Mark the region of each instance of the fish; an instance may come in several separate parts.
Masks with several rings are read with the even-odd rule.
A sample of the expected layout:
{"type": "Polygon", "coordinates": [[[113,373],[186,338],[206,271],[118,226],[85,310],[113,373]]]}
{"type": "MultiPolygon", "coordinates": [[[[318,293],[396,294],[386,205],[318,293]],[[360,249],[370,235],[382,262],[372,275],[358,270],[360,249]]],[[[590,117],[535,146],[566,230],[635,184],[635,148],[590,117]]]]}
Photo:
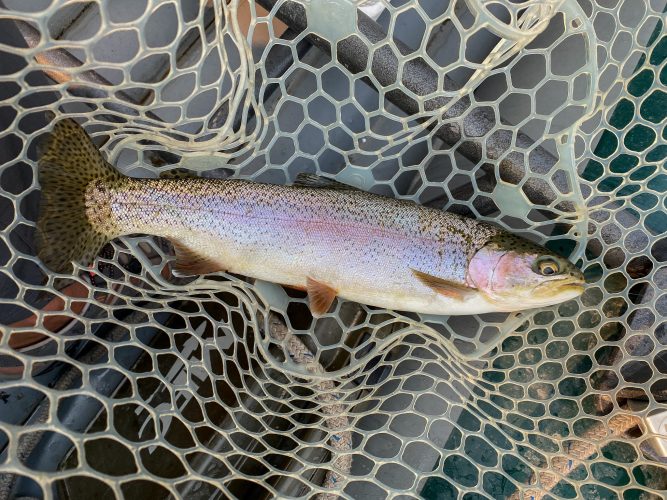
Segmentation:
{"type": "Polygon", "coordinates": [[[306,291],[313,317],[328,313],[336,297],[386,309],[437,315],[457,315],[517,311],[548,306],[575,298],[585,290],[584,274],[570,261],[526,239],[485,222],[401,200],[369,193],[329,178],[300,173],[293,185],[274,185],[239,179],[179,178],[133,178],[122,175],[107,162],[81,126],[70,118],[58,121],[42,147],[38,163],[38,178],[41,189],[41,205],[36,234],[38,255],[47,268],[56,273],[73,273],[75,263],[90,267],[104,243],[123,235],[146,234],[169,239],[175,248],[174,273],[181,275],[202,275],[219,272],[238,274],[306,291]]]}

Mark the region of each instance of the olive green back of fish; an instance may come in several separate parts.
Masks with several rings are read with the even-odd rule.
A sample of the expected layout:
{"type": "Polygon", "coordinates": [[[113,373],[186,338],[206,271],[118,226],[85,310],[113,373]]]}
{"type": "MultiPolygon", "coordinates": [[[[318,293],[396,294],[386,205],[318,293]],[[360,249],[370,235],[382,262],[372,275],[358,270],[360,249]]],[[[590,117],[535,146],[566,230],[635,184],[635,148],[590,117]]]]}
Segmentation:
{"type": "Polygon", "coordinates": [[[110,239],[109,235],[94,228],[86,215],[86,191],[91,182],[99,180],[107,184],[121,180],[122,176],[107,163],[83,129],[74,120],[66,119],[58,122],[42,147],[41,156],[38,163],[38,177],[42,192],[36,239],[39,257],[50,270],[62,273],[71,273],[73,269],[72,262],[76,261],[84,265],[90,265],[103,245],[110,239]]]}

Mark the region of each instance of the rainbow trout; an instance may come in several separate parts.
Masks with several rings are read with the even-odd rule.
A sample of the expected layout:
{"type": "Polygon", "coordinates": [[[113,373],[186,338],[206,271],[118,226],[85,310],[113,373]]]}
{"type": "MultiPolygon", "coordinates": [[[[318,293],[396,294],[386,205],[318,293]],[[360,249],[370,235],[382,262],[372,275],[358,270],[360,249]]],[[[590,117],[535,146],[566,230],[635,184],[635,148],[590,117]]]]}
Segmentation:
{"type": "Polygon", "coordinates": [[[583,275],[572,263],[526,240],[486,223],[410,203],[368,193],[329,179],[308,175],[299,176],[294,186],[272,185],[239,180],[187,179],[135,179],[122,176],[106,162],[79,124],[69,119],[57,122],[39,161],[39,180],[43,194],[37,234],[39,256],[49,269],[61,273],[72,273],[74,261],[89,266],[105,242],[122,235],[141,233],[168,238],[174,245],[176,253],[174,268],[180,274],[202,274],[227,271],[306,290],[312,312],[317,316],[327,312],[336,296],[382,308],[437,314],[467,314],[519,310],[555,304],[578,296],[584,289],[583,275]]]}

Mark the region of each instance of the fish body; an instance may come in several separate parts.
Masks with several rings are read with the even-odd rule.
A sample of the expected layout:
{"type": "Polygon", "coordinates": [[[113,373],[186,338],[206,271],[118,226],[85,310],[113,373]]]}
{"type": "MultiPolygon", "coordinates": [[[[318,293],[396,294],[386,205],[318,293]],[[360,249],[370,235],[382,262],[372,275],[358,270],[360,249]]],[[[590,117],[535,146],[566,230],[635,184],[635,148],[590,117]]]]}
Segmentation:
{"type": "MultiPolygon", "coordinates": [[[[328,285],[342,298],[386,308],[432,313],[451,314],[465,305],[461,301],[439,294],[416,277],[413,269],[465,286],[469,258],[497,229],[489,225],[436,210],[367,193],[362,191],[262,184],[238,180],[187,179],[183,180],[128,180],[102,190],[93,185],[89,191],[89,219],[96,220],[102,206],[109,205],[95,225],[107,224],[108,235],[143,233],[165,237],[189,249],[211,264],[210,270],[224,270],[306,290],[308,278],[328,285]]],[[[483,312],[495,309],[491,303],[485,303],[483,312]]]]}
{"type": "Polygon", "coordinates": [[[132,179],[119,175],[100,157],[78,124],[60,121],[40,164],[40,179],[47,202],[38,226],[43,260],[57,271],[73,260],[91,260],[94,246],[123,234],[145,233],[170,239],[177,249],[176,270],[190,274],[226,271],[307,290],[313,311],[320,314],[327,311],[335,296],[384,308],[435,314],[466,314],[517,310],[566,300],[582,293],[582,274],[567,261],[490,224],[414,204],[360,191],[333,181],[305,176],[307,182],[290,186],[263,184],[240,180],[186,179],[132,179]],[[77,186],[71,188],[79,203],[75,209],[86,224],[79,231],[88,242],[79,249],[66,255],[52,250],[56,220],[64,216],[53,212],[58,205],[49,189],[56,181],[64,183],[63,170],[72,176],[72,159],[63,157],[66,148],[84,151],[81,161],[97,165],[76,179],[77,186]],[[562,275],[560,286],[547,287],[550,293],[534,293],[551,280],[536,270],[534,261],[541,258],[554,262],[562,275]],[[495,286],[503,276],[495,276],[496,268],[528,275],[528,283],[505,281],[517,293],[513,298],[495,286]]]}

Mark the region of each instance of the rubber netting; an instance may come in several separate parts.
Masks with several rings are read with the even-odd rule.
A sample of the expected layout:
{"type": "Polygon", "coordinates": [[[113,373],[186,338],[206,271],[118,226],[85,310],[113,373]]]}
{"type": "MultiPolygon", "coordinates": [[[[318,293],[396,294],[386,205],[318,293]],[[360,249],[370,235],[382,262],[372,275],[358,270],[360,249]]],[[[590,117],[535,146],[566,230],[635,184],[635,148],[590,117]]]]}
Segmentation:
{"type": "Polygon", "coordinates": [[[665,0],[366,0],[216,1],[179,0],[1,0],[0,17],[0,498],[262,498],[273,497],[364,498],[595,498],[660,499],[667,495],[667,246],[665,0]],[[107,244],[92,269],[78,268],[74,282],[48,272],[35,255],[34,232],[40,197],[35,171],[38,141],[55,121],[69,115],[82,123],[112,163],[126,175],[149,178],[179,167],[206,177],[235,177],[274,183],[290,183],[299,172],[321,173],[370,191],[491,221],[567,255],[582,267],[590,285],[580,299],[534,312],[453,317],[422,316],[336,300],[334,312],[314,321],[303,293],[222,273],[188,280],[171,275],[172,248],[167,242],[141,234],[107,244]]]}

